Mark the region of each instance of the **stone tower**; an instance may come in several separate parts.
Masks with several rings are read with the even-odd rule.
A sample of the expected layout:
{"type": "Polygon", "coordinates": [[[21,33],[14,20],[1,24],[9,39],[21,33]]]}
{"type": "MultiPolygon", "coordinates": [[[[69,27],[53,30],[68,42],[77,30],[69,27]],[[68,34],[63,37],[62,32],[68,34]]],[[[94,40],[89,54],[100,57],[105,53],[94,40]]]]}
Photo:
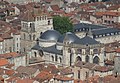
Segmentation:
{"type": "Polygon", "coordinates": [[[34,9],[30,11],[26,11],[23,16],[23,18],[21,22],[21,52],[25,52],[26,53],[30,52],[31,48],[35,43],[35,40],[39,37],[40,37],[41,34],[47,30],[53,29],[53,22],[51,17],[49,16],[38,7],[35,7],[34,9]]]}

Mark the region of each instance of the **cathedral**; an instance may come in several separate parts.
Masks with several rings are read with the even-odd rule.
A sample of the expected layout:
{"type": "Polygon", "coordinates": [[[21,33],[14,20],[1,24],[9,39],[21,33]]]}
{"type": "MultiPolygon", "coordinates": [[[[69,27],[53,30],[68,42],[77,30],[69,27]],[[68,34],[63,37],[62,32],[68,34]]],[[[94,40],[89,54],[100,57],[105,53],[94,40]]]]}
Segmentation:
{"type": "Polygon", "coordinates": [[[104,45],[92,38],[90,32],[87,33],[83,38],[79,38],[78,36],[71,32],[68,32],[62,35],[57,31],[53,30],[47,30],[41,35],[40,36],[37,40],[35,45],[31,48],[31,53],[29,57],[31,59],[36,58],[40,58],[46,62],[47,63],[55,64],[56,65],[67,66],[71,66],[75,64],[76,62],[81,61],[86,63],[86,62],[99,64],[99,65],[103,66],[104,64],[104,45]]]}

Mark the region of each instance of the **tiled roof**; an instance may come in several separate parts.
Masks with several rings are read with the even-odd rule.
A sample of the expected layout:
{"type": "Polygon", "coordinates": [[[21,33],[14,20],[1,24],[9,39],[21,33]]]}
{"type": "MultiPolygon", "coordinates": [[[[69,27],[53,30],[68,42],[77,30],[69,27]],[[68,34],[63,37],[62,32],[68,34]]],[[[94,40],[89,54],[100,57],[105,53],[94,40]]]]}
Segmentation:
{"type": "Polygon", "coordinates": [[[60,70],[60,73],[63,75],[73,74],[73,72],[71,68],[69,67],[65,68],[64,68],[60,70]]]}
{"type": "Polygon", "coordinates": [[[54,75],[50,73],[45,71],[42,71],[34,78],[41,83],[46,80],[48,80],[52,79],[54,75]]]}
{"type": "Polygon", "coordinates": [[[112,71],[113,69],[113,67],[109,66],[110,67],[102,66],[95,66],[94,69],[95,71],[104,72],[112,71]]]}
{"type": "Polygon", "coordinates": [[[8,60],[3,58],[1,58],[0,61],[0,66],[5,66],[9,64],[8,60]]]}
{"type": "Polygon", "coordinates": [[[96,66],[96,64],[90,63],[86,63],[83,67],[85,68],[92,69],[96,66]]]}
{"type": "Polygon", "coordinates": [[[120,12],[112,12],[106,11],[108,12],[104,12],[104,15],[116,16],[116,17],[120,16],[120,12]]]}
{"type": "Polygon", "coordinates": [[[55,11],[60,11],[60,9],[58,5],[51,5],[52,10],[55,11]]]}
{"type": "Polygon", "coordinates": [[[61,75],[57,75],[56,77],[55,75],[55,79],[63,81],[72,81],[73,79],[74,78],[66,77],[61,75]]]}
{"type": "Polygon", "coordinates": [[[108,6],[107,10],[118,10],[119,7],[120,9],[120,5],[114,5],[109,7],[108,6]]]}
{"type": "Polygon", "coordinates": [[[4,41],[4,39],[0,37],[0,42],[4,41]]]}
{"type": "Polygon", "coordinates": [[[32,75],[39,69],[36,69],[31,67],[19,66],[16,70],[17,72],[23,74],[23,73],[28,75],[32,75]]]}
{"type": "Polygon", "coordinates": [[[23,79],[16,80],[18,81],[15,83],[34,83],[34,80],[27,78],[23,79]]]}
{"type": "Polygon", "coordinates": [[[10,57],[14,58],[15,57],[24,56],[20,54],[15,52],[10,52],[12,53],[0,54],[1,59],[2,58],[12,58],[10,57]]]}
{"type": "Polygon", "coordinates": [[[120,53],[120,48],[116,49],[116,52],[119,53],[120,53]]]}

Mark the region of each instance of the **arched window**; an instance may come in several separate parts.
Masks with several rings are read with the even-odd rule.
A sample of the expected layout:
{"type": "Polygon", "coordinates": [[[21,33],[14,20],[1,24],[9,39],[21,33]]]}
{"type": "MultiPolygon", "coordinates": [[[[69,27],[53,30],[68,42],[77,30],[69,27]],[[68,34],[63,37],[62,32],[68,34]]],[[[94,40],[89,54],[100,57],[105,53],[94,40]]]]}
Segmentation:
{"type": "Polygon", "coordinates": [[[86,72],[86,80],[89,76],[89,72],[86,72]]]}
{"type": "Polygon", "coordinates": [[[72,54],[70,54],[70,67],[72,64],[72,54]]]}
{"type": "Polygon", "coordinates": [[[39,50],[39,54],[42,58],[43,56],[43,51],[41,50],[39,50]]]}
{"type": "Polygon", "coordinates": [[[35,52],[34,51],[34,56],[37,57],[37,53],[35,52]]]}
{"type": "Polygon", "coordinates": [[[32,38],[30,34],[29,36],[29,40],[32,40],[32,38]]]}
{"type": "Polygon", "coordinates": [[[32,23],[30,23],[30,29],[32,27],[32,23]]]}
{"type": "Polygon", "coordinates": [[[59,59],[60,63],[62,62],[61,56],[59,59]]]}
{"type": "Polygon", "coordinates": [[[78,79],[80,79],[80,70],[78,70],[78,79]]]}
{"type": "Polygon", "coordinates": [[[24,32],[23,36],[24,34],[24,39],[26,39],[26,36],[24,32]]]}
{"type": "Polygon", "coordinates": [[[98,56],[95,56],[93,60],[93,63],[98,64],[99,64],[100,59],[99,58],[98,56]]]}
{"type": "Polygon", "coordinates": [[[53,62],[54,62],[54,56],[51,57],[53,62]]]}
{"type": "Polygon", "coordinates": [[[35,33],[33,36],[33,40],[35,40],[35,33]]]}
{"type": "Polygon", "coordinates": [[[82,61],[81,57],[79,55],[76,59],[76,62],[81,61],[82,61]]]}
{"type": "Polygon", "coordinates": [[[58,58],[56,54],[55,57],[55,61],[58,61],[58,58]]]}
{"type": "Polygon", "coordinates": [[[89,57],[90,56],[86,55],[85,60],[87,62],[89,62],[89,57]]]}

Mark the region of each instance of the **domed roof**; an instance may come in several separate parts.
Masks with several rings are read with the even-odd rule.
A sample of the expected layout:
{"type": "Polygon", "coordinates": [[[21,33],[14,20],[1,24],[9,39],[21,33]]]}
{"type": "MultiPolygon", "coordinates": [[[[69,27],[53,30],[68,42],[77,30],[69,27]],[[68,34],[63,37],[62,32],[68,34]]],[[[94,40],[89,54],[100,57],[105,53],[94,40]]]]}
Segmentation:
{"type": "Polygon", "coordinates": [[[58,42],[63,43],[63,42],[65,38],[66,36],[67,38],[67,40],[72,43],[74,43],[80,40],[80,38],[73,33],[69,32],[68,32],[62,36],[58,39],[58,42]]]}
{"type": "Polygon", "coordinates": [[[48,30],[44,32],[40,37],[40,39],[49,40],[53,40],[57,41],[58,39],[61,35],[58,31],[54,30],[48,30]]]}

